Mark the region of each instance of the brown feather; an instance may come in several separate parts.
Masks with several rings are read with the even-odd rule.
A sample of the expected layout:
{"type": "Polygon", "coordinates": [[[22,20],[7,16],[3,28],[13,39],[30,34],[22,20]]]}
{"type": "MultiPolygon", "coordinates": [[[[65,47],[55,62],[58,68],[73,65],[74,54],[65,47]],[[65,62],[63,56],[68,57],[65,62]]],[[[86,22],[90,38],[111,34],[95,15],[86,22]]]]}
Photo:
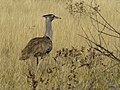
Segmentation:
{"type": "Polygon", "coordinates": [[[32,56],[36,57],[41,56],[42,57],[46,54],[50,52],[52,49],[52,41],[48,38],[50,37],[43,36],[45,37],[37,37],[30,40],[26,46],[22,51],[22,57],[21,55],[20,60],[25,60],[31,57],[32,56]]]}

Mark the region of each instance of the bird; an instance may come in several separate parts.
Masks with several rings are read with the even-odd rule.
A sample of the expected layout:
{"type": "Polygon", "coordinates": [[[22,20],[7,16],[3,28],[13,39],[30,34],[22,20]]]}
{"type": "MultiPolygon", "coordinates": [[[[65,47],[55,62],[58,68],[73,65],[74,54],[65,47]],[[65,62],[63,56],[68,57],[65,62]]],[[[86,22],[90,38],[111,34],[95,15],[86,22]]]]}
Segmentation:
{"type": "Polygon", "coordinates": [[[38,57],[41,57],[41,59],[47,54],[49,54],[52,49],[52,34],[53,36],[52,27],[52,21],[54,21],[56,19],[61,19],[61,18],[53,14],[47,14],[42,16],[45,18],[46,27],[45,34],[44,33],[43,37],[35,37],[29,41],[25,47],[21,52],[21,56],[20,56],[19,60],[26,60],[30,58],[30,57],[34,57],[37,58],[37,66],[39,62],[38,59],[38,57]]]}

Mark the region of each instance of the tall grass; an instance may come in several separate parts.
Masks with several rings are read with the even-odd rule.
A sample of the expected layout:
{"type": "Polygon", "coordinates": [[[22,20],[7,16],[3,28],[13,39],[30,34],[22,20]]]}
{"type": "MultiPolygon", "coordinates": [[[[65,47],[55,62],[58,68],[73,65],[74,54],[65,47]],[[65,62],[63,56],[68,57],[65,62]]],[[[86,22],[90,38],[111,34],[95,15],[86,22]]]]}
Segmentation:
{"type": "MultiPolygon", "coordinates": [[[[53,22],[53,49],[49,56],[47,56],[45,60],[42,62],[43,68],[40,69],[39,73],[41,73],[45,68],[45,72],[40,76],[38,73],[37,78],[39,79],[39,83],[38,90],[69,90],[67,89],[74,90],[104,90],[110,87],[114,88],[119,87],[120,81],[119,75],[118,73],[119,71],[116,66],[114,71],[113,69],[108,73],[106,72],[101,75],[99,75],[98,71],[102,69],[101,68],[105,68],[106,67],[100,64],[101,62],[96,62],[101,58],[103,59],[106,66],[107,67],[113,64],[113,62],[106,57],[100,56],[102,57],[97,58],[96,61],[92,62],[91,66],[86,66],[75,70],[73,74],[69,72],[74,68],[71,66],[73,60],[76,67],[77,67],[82,64],[79,64],[75,61],[76,57],[70,56],[65,57],[60,55],[57,57],[57,61],[55,61],[53,57],[57,56],[56,55],[56,51],[67,47],[68,49],[73,46],[74,46],[80,49],[77,50],[81,50],[81,46],[85,46],[86,48],[86,42],[76,34],[81,33],[82,35],[82,31],[80,28],[81,22],[85,22],[84,27],[87,31],[87,26],[91,27],[91,25],[86,17],[80,18],[79,20],[71,16],[66,9],[66,4],[67,0],[0,0],[0,37],[1,35],[0,42],[0,73],[1,71],[0,78],[0,90],[31,90],[31,86],[29,80],[27,80],[26,75],[28,72],[29,65],[31,61],[32,60],[24,61],[19,61],[18,59],[20,55],[21,51],[25,46],[28,41],[32,38],[37,36],[41,36],[44,34],[45,26],[44,18],[41,16],[48,13],[53,13],[56,15],[61,17],[62,19],[53,22]],[[99,80],[94,82],[95,76],[97,76],[97,74],[100,79],[99,80]],[[74,79],[74,74],[78,75],[74,79]],[[91,85],[93,89],[88,89],[90,88],[91,85]],[[62,64],[66,64],[63,67],[62,64]],[[94,67],[92,69],[88,69],[92,67],[94,67]],[[52,73],[50,72],[52,69],[52,73]],[[70,74],[70,77],[66,77],[69,76],[70,74]]],[[[112,25],[118,29],[119,29],[120,14],[115,11],[118,10],[119,12],[120,3],[119,1],[111,0],[112,1],[106,0],[99,0],[97,1],[101,6],[102,10],[101,11],[102,13],[105,17],[112,25]]],[[[86,62],[84,61],[87,53],[88,54],[89,54],[93,51],[89,52],[89,53],[85,52],[78,58],[80,61],[78,62],[86,62]]],[[[113,42],[117,42],[115,41],[108,38],[108,41],[113,42]]]]}

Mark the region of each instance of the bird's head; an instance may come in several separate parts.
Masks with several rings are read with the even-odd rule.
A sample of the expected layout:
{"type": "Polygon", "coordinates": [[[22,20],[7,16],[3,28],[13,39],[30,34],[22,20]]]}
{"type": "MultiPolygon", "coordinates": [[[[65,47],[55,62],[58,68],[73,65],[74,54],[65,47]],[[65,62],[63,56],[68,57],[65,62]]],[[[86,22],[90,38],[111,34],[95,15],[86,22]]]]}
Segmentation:
{"type": "Polygon", "coordinates": [[[46,14],[48,15],[43,15],[43,17],[46,17],[44,18],[51,20],[49,21],[53,21],[55,19],[62,19],[60,17],[56,16],[53,14],[46,14]]]}

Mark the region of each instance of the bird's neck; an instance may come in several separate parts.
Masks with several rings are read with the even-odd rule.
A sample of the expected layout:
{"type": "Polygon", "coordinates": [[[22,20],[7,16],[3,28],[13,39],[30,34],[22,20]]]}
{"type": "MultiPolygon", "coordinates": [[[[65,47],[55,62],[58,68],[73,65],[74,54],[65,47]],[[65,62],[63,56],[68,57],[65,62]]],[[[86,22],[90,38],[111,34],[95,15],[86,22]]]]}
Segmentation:
{"type": "Polygon", "coordinates": [[[45,36],[49,37],[50,39],[51,41],[52,39],[52,22],[48,19],[50,18],[46,18],[46,27],[45,36]]]}

